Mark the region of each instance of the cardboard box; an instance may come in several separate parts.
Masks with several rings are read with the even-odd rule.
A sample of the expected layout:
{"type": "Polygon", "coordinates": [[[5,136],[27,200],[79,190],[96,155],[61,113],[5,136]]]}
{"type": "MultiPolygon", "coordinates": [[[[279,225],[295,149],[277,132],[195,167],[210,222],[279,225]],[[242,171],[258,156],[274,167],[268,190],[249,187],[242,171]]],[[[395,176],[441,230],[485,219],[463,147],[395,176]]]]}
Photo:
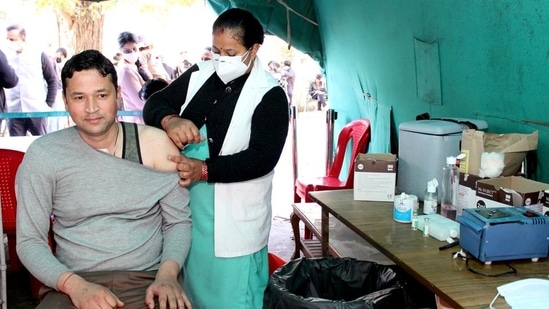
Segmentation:
{"type": "Polygon", "coordinates": [[[396,184],[397,163],[397,159],[396,155],[387,153],[379,154],[372,154],[368,153],[358,155],[355,161],[354,172],[354,200],[375,201],[394,201],[396,184]]]}
{"type": "Polygon", "coordinates": [[[549,185],[544,183],[538,182],[521,177],[514,176],[480,180],[477,181],[477,189],[476,194],[477,198],[476,205],[477,208],[492,207],[513,206],[518,207],[523,206],[539,213],[542,213],[543,202],[545,194],[545,190],[549,189],[549,185]]]}
{"type": "Polygon", "coordinates": [[[549,218],[549,190],[545,190],[543,202],[542,213],[544,216],[548,216],[549,218]]]}
{"type": "Polygon", "coordinates": [[[459,178],[459,182],[457,196],[457,203],[456,207],[457,215],[461,215],[464,208],[476,208],[476,201],[477,181],[485,178],[476,175],[465,173],[460,173],[459,178]]]}

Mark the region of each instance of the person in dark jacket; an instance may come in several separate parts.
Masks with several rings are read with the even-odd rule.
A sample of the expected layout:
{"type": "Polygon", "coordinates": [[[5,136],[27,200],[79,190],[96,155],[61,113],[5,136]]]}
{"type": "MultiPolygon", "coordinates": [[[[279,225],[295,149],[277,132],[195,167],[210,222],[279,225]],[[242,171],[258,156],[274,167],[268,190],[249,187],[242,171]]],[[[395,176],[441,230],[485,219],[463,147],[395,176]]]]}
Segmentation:
{"type": "MultiPolygon", "coordinates": [[[[13,68],[9,64],[5,54],[0,50],[0,113],[4,113],[6,110],[6,100],[5,95],[4,88],[12,88],[16,86],[19,80],[13,68]]],[[[3,120],[0,116],[0,125],[3,120]]]]}

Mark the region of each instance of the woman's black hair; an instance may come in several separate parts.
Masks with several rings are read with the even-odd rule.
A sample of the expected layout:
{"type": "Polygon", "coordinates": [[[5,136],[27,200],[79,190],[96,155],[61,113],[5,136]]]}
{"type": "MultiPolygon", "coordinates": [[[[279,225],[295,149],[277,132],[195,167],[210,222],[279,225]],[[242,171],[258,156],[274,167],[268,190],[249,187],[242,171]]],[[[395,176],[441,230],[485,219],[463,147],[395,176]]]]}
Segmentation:
{"type": "Polygon", "coordinates": [[[212,27],[213,33],[220,31],[230,31],[234,39],[242,43],[245,47],[249,49],[256,43],[263,44],[264,38],[264,31],[262,26],[258,20],[249,12],[243,9],[233,8],[224,12],[217,18],[212,27]]]}
{"type": "Polygon", "coordinates": [[[164,88],[168,85],[167,81],[161,78],[154,78],[147,80],[143,85],[139,92],[139,96],[141,100],[145,101],[154,93],[164,88]]]}
{"type": "Polygon", "coordinates": [[[138,42],[138,38],[135,34],[126,31],[119,34],[118,39],[118,43],[120,48],[122,48],[125,44],[129,42],[132,43],[136,43],[138,42]]]}

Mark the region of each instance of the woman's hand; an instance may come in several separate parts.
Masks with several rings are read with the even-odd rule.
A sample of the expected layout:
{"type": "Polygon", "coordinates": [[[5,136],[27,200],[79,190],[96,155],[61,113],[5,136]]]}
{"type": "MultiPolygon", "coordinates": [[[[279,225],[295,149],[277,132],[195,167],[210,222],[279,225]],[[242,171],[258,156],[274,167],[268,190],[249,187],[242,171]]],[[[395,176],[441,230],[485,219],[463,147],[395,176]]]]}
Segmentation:
{"type": "Polygon", "coordinates": [[[200,135],[199,129],[196,127],[192,121],[183,118],[177,117],[173,117],[166,123],[165,130],[169,136],[179,149],[183,149],[187,144],[195,143],[199,143],[204,141],[204,137],[200,135]]]}
{"type": "Polygon", "coordinates": [[[183,187],[187,187],[194,182],[201,180],[202,170],[202,163],[203,161],[195,159],[189,158],[183,155],[178,156],[169,156],[168,159],[173,162],[177,163],[177,167],[178,173],[180,178],[179,185],[183,187]]]}

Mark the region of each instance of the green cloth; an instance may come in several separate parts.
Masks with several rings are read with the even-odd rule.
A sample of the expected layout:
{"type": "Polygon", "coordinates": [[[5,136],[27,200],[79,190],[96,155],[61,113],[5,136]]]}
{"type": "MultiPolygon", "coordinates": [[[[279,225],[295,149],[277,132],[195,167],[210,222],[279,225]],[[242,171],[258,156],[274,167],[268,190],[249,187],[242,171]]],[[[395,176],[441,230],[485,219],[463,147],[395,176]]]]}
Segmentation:
{"type": "MultiPolygon", "coordinates": [[[[232,308],[236,309],[245,308],[263,308],[263,295],[268,279],[268,260],[267,247],[253,254],[232,258],[216,258],[214,252],[214,184],[200,181],[193,183],[190,187],[191,196],[190,201],[193,222],[192,231],[192,241],[190,251],[185,266],[185,271],[181,274],[184,278],[184,286],[194,308],[201,309],[232,308]]],[[[209,154],[207,142],[189,145],[182,152],[185,156],[202,160],[206,159],[209,154]]],[[[200,131],[207,138],[206,129],[204,125],[200,131]]]]}

